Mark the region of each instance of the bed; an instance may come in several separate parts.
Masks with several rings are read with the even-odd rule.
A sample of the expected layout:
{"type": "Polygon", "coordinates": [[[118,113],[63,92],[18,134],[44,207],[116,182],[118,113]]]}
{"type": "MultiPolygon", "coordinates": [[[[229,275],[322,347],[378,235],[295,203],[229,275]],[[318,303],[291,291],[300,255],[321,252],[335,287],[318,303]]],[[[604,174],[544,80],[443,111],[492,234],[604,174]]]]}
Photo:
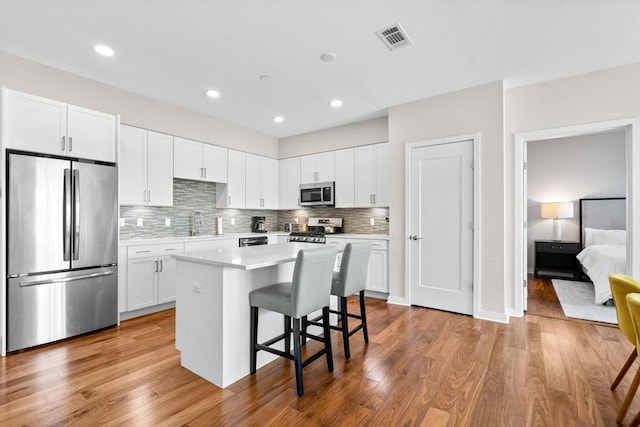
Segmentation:
{"type": "Polygon", "coordinates": [[[577,256],[584,272],[593,283],[596,303],[604,303],[612,298],[608,278],[610,274],[627,272],[626,263],[626,198],[594,198],[592,199],[580,199],[580,241],[582,250],[577,256]]]}

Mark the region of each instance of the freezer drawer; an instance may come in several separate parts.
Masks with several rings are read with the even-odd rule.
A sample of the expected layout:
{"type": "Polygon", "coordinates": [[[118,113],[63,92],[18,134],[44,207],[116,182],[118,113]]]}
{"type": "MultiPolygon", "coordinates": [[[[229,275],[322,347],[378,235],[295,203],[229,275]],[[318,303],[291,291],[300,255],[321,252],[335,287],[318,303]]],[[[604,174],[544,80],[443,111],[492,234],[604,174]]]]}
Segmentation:
{"type": "Polygon", "coordinates": [[[70,337],[117,324],[118,317],[117,300],[117,267],[110,267],[44,275],[13,278],[8,279],[8,329],[7,334],[9,352],[70,337]]]}

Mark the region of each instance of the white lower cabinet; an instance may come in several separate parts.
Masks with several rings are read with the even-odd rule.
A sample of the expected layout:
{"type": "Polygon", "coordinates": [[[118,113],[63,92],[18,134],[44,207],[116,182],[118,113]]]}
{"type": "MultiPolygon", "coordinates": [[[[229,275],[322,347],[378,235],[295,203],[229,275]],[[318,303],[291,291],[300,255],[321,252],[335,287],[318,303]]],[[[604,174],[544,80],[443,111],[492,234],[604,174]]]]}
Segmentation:
{"type": "Polygon", "coordinates": [[[132,246],[127,249],[127,311],[132,311],[175,300],[176,292],[175,284],[176,280],[176,272],[175,261],[170,254],[184,252],[184,243],[174,243],[172,244],[132,246]]]}
{"type": "Polygon", "coordinates": [[[356,242],[369,241],[371,244],[371,251],[368,272],[367,283],[365,289],[371,291],[382,293],[388,293],[388,240],[358,239],[347,239],[347,242],[356,242]]]}

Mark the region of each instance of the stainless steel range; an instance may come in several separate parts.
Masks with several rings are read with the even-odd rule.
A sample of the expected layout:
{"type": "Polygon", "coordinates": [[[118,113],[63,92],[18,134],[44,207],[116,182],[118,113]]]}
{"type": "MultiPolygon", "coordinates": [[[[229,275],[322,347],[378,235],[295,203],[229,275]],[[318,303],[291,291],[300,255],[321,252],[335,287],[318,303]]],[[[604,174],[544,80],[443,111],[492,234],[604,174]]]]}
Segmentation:
{"type": "Polygon", "coordinates": [[[308,221],[308,231],[299,231],[290,233],[289,238],[289,242],[302,242],[324,244],[326,243],[326,234],[338,234],[343,232],[342,224],[343,220],[342,218],[322,218],[310,217],[308,221]]]}

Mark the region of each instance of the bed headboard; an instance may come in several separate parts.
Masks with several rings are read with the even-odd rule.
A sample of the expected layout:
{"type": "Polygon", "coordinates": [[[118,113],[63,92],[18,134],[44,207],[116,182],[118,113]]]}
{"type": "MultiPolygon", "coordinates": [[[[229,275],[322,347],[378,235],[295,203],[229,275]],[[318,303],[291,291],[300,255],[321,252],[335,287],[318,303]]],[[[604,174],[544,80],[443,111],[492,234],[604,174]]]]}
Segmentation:
{"type": "Polygon", "coordinates": [[[591,228],[609,230],[626,230],[626,198],[586,198],[580,200],[580,245],[584,248],[585,232],[585,228],[591,228]]]}

